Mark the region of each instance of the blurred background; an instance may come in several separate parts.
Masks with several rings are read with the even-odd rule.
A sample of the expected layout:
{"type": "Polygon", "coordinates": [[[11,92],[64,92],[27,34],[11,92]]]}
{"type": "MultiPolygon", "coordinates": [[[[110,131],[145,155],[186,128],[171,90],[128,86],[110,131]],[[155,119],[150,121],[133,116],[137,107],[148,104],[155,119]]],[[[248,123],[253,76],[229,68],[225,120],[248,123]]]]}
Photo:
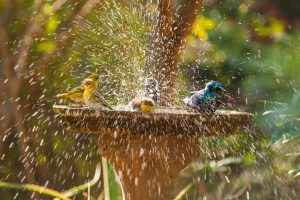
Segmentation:
{"type": "MultiPolygon", "coordinates": [[[[96,165],[100,160],[97,150],[97,135],[86,135],[65,130],[60,121],[55,118],[51,106],[60,102],[54,96],[79,84],[86,75],[92,72],[97,72],[101,78],[100,92],[113,104],[125,104],[142,88],[146,52],[150,34],[157,15],[157,1],[71,0],[0,0],[0,181],[20,183],[32,183],[63,191],[92,179],[96,165]]],[[[176,89],[176,96],[178,101],[192,91],[202,89],[208,80],[217,80],[223,83],[237,101],[232,108],[252,112],[255,116],[256,133],[250,135],[241,133],[234,136],[202,139],[199,143],[204,156],[181,172],[174,187],[174,191],[179,199],[298,199],[300,195],[300,91],[300,0],[203,0],[192,29],[188,35],[180,58],[176,89]]],[[[32,192],[12,190],[0,188],[0,199],[32,199],[32,192]]],[[[109,167],[110,199],[121,199],[121,194],[111,166],[109,167]]],[[[91,196],[95,199],[102,199],[103,184],[101,180],[97,185],[91,188],[91,196]]],[[[87,199],[86,193],[80,193],[72,199],[87,199]]],[[[44,195],[37,199],[48,199],[44,195]]]]}

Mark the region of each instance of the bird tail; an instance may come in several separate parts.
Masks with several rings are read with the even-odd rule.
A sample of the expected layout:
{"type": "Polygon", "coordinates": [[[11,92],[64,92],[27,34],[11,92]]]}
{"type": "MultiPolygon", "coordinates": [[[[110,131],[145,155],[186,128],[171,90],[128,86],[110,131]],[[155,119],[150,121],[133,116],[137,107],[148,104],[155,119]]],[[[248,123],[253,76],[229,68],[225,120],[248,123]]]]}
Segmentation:
{"type": "Polygon", "coordinates": [[[185,98],[182,100],[184,103],[184,104],[189,105],[189,98],[187,98],[189,97],[185,98]]]}
{"type": "Polygon", "coordinates": [[[110,110],[114,110],[112,106],[110,104],[106,104],[106,107],[110,109],[110,110]]]}
{"type": "Polygon", "coordinates": [[[101,100],[101,104],[105,107],[111,110],[115,110],[114,109],[103,97],[99,97],[101,100]]]}
{"type": "Polygon", "coordinates": [[[62,94],[58,94],[54,97],[60,98],[61,97],[65,97],[69,94],[67,93],[60,93],[62,94]]]}

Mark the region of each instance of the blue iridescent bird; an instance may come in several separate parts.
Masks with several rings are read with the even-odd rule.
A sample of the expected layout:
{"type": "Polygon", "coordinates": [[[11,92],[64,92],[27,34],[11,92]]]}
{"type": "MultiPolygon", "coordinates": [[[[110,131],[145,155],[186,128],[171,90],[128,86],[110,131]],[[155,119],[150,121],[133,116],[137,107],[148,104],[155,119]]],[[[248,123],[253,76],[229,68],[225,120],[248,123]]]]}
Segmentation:
{"type": "Polygon", "coordinates": [[[207,83],[205,88],[199,91],[193,92],[193,96],[186,98],[183,100],[186,105],[190,107],[196,111],[201,113],[210,114],[214,113],[222,102],[225,94],[225,91],[222,84],[220,82],[216,81],[211,81],[207,83]]]}

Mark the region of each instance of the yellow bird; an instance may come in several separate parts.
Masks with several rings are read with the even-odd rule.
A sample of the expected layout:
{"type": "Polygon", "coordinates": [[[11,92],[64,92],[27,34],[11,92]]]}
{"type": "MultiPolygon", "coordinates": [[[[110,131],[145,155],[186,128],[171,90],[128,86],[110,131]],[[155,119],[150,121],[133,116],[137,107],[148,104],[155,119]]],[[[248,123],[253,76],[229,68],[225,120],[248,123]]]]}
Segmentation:
{"type": "Polygon", "coordinates": [[[155,103],[153,99],[149,97],[137,97],[130,101],[129,103],[129,107],[134,111],[149,112],[153,112],[155,109],[155,103]]]}
{"type": "Polygon", "coordinates": [[[80,86],[79,86],[77,87],[76,87],[69,91],[65,93],[57,94],[56,97],[61,98],[68,98],[75,102],[80,103],[84,102],[83,101],[83,97],[84,87],[80,86]]]}
{"type": "Polygon", "coordinates": [[[96,82],[97,85],[95,86],[98,86],[99,76],[95,73],[90,74],[87,78],[90,79],[91,79],[95,82],[96,82]]]}
{"type": "MultiPolygon", "coordinates": [[[[83,103],[83,98],[84,88],[81,84],[81,86],[78,86],[69,91],[65,93],[57,94],[56,97],[61,98],[68,98],[75,102],[79,103],[83,103]]],[[[97,74],[93,73],[89,75],[88,78],[93,80],[96,84],[96,88],[98,84],[99,76],[97,74]]]]}
{"type": "Polygon", "coordinates": [[[113,110],[112,106],[104,99],[96,89],[98,83],[91,78],[86,78],[82,83],[83,88],[84,86],[83,100],[86,105],[90,107],[98,108],[102,108],[106,109],[113,110]]]}

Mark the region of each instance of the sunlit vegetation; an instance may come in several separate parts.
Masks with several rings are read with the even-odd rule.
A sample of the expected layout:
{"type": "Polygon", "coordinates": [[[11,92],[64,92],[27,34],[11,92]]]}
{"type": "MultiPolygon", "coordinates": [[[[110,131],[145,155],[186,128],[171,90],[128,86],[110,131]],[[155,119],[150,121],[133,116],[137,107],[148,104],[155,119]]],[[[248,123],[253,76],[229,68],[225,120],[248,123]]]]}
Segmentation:
{"type": "MultiPolygon", "coordinates": [[[[17,0],[15,1],[0,1],[0,185],[0,199],[29,199],[33,197],[40,199],[46,198],[39,190],[45,185],[49,190],[51,198],[58,197],[70,188],[86,183],[91,180],[97,164],[101,159],[98,150],[97,136],[80,134],[65,129],[52,111],[52,105],[57,102],[54,95],[81,83],[81,79],[91,72],[97,72],[101,78],[100,92],[113,104],[125,104],[142,88],[145,66],[146,51],[153,24],[157,15],[157,1],[113,1],[81,0],[33,1],[17,0]],[[3,182],[16,183],[8,185],[3,182]]],[[[204,0],[188,35],[179,62],[179,70],[176,82],[175,95],[175,104],[192,91],[203,88],[206,82],[213,79],[222,82],[236,99],[229,109],[246,110],[255,115],[255,129],[252,134],[241,133],[228,137],[214,137],[204,138],[199,141],[202,156],[179,174],[174,190],[174,199],[297,199],[300,195],[300,145],[299,141],[300,131],[300,4],[298,0],[283,1],[277,0],[204,0]]],[[[102,177],[100,181],[71,195],[73,199],[103,199],[105,188],[102,177]]],[[[121,192],[112,167],[108,165],[109,194],[111,200],[121,199],[121,192]]]]}

